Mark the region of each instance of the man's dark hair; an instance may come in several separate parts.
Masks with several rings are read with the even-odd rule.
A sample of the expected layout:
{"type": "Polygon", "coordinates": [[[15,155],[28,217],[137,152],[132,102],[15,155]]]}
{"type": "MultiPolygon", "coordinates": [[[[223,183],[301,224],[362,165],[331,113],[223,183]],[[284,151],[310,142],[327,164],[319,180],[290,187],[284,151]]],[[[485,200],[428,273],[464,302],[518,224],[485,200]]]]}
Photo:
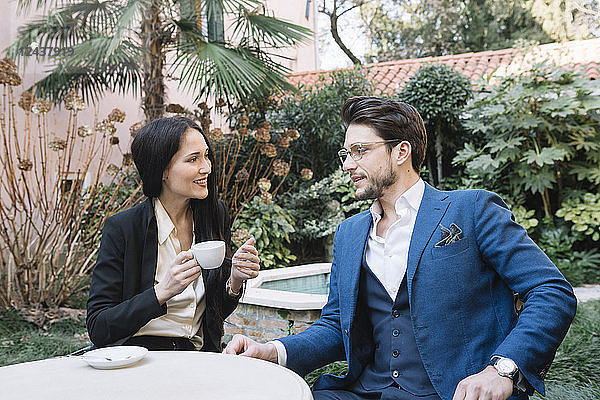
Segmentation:
{"type": "Polygon", "coordinates": [[[355,96],[346,100],[341,111],[342,119],[347,128],[350,124],[366,125],[372,127],[383,140],[391,140],[408,141],[411,145],[412,166],[418,174],[424,159],[427,146],[427,137],[424,123],[418,111],[411,105],[401,102],[383,98],[364,96],[355,96]]]}
{"type": "MultiPolygon", "coordinates": [[[[200,126],[188,118],[184,117],[157,118],[143,127],[136,133],[131,148],[133,159],[142,181],[144,194],[151,198],[159,197],[162,190],[162,177],[171,160],[179,149],[182,136],[186,130],[191,129],[198,131],[203,136],[208,147],[208,157],[212,166],[216,166],[210,142],[200,126]]],[[[218,204],[217,198],[215,173],[211,172],[207,178],[208,196],[204,199],[191,199],[191,207],[193,212],[196,238],[203,240],[223,238],[223,233],[219,221],[219,215],[225,212],[218,204]]]]}

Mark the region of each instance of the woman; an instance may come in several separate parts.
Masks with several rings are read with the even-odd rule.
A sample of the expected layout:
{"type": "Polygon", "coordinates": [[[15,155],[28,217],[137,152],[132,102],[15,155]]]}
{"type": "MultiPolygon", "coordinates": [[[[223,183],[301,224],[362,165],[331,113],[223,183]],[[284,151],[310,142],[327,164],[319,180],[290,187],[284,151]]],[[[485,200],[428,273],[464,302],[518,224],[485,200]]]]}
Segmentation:
{"type": "Polygon", "coordinates": [[[156,119],[138,131],[132,143],[132,155],[143,183],[143,190],[148,199],[137,206],[108,218],[104,226],[97,263],[93,272],[87,308],[87,328],[92,342],[98,347],[124,344],[144,346],[151,350],[185,350],[220,351],[224,320],[236,307],[242,292],[243,281],[258,276],[259,260],[252,237],[235,253],[232,259],[227,258],[219,268],[202,270],[189,250],[192,244],[213,239],[229,242],[230,236],[228,215],[223,202],[217,200],[215,179],[211,169],[214,159],[209,142],[199,126],[186,117],[156,119]]]}

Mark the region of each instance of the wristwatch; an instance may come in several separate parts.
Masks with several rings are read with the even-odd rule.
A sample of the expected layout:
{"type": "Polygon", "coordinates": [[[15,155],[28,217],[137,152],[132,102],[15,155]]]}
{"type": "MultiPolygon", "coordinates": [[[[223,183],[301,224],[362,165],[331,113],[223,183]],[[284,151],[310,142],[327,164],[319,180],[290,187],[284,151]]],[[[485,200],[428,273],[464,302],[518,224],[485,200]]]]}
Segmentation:
{"type": "Polygon", "coordinates": [[[504,377],[508,377],[510,379],[514,382],[519,370],[516,364],[512,359],[504,357],[497,356],[493,356],[490,361],[488,365],[490,365],[494,367],[499,375],[504,377]]]}

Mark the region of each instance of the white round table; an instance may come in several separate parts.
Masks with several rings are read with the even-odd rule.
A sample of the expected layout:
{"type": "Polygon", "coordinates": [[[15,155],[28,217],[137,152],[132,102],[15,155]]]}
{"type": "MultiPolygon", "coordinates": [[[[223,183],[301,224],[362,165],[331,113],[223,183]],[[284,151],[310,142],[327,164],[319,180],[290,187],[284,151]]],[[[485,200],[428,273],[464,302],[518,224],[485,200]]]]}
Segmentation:
{"type": "Polygon", "coordinates": [[[64,357],[0,367],[0,399],[34,399],[38,400],[55,399],[65,400],[118,399],[166,400],[187,398],[225,400],[235,399],[246,400],[312,400],[310,389],[302,378],[290,370],[270,362],[244,357],[212,353],[173,351],[151,351],[139,363],[120,369],[104,370],[94,369],[79,357],[64,357]]]}

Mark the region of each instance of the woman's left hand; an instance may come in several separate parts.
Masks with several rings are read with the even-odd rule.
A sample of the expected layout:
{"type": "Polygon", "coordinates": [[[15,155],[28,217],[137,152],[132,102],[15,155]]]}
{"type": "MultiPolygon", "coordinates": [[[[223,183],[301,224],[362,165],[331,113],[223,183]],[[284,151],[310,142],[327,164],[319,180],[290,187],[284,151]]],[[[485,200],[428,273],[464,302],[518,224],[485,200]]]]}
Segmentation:
{"type": "Polygon", "coordinates": [[[236,251],[232,258],[231,281],[231,289],[235,292],[239,292],[244,281],[248,279],[252,279],[258,276],[260,265],[260,261],[257,250],[254,246],[255,241],[254,237],[251,237],[236,251]]]}

